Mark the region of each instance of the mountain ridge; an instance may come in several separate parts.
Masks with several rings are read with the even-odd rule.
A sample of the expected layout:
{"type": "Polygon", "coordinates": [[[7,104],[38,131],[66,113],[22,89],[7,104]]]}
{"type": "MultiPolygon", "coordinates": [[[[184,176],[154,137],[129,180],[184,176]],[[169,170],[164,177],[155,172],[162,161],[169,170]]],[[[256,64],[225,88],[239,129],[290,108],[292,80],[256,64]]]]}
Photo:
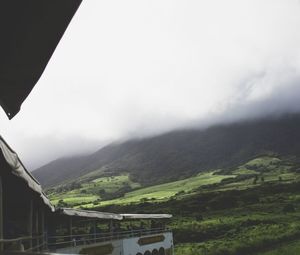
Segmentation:
{"type": "Polygon", "coordinates": [[[185,178],[202,171],[210,169],[229,168],[237,165],[258,155],[271,153],[287,156],[300,156],[300,146],[298,142],[300,138],[300,114],[290,114],[285,116],[237,122],[229,124],[216,125],[205,129],[189,129],[174,131],[156,136],[140,139],[134,139],[119,143],[112,143],[89,155],[58,159],[47,164],[32,172],[35,177],[47,188],[69,180],[74,180],[81,176],[95,171],[112,174],[122,172],[128,172],[131,178],[145,185],[150,185],[185,178]]]}

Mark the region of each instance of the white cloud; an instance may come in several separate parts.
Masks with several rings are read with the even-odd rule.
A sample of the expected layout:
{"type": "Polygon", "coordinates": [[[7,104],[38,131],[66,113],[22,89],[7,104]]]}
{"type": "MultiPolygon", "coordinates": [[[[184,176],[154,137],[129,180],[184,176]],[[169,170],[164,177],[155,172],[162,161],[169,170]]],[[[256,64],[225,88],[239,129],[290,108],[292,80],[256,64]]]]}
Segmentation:
{"type": "MultiPolygon", "coordinates": [[[[255,115],[256,105],[271,98],[286,87],[296,90],[300,71],[300,6],[298,0],[231,0],[227,1],[217,0],[202,1],[194,0],[179,1],[173,0],[143,0],[127,1],[115,0],[107,1],[89,0],[83,2],[50,62],[44,74],[23,106],[19,115],[9,122],[1,113],[0,118],[1,124],[0,131],[16,148],[28,163],[35,157],[39,158],[42,150],[49,151],[57,144],[57,148],[48,159],[67,153],[68,147],[73,154],[75,145],[65,146],[60,141],[67,136],[69,141],[76,137],[90,141],[101,142],[130,136],[156,133],[188,125],[217,116],[221,119],[225,118],[223,113],[228,111],[237,118],[241,115],[240,110],[235,114],[231,112],[238,107],[248,114],[255,115]],[[45,137],[51,140],[51,145],[45,137]]],[[[290,108],[286,102],[277,106],[290,108]]],[[[300,94],[288,93],[295,98],[300,94]]],[[[82,146],[81,150],[87,150],[87,146],[82,146]]]]}

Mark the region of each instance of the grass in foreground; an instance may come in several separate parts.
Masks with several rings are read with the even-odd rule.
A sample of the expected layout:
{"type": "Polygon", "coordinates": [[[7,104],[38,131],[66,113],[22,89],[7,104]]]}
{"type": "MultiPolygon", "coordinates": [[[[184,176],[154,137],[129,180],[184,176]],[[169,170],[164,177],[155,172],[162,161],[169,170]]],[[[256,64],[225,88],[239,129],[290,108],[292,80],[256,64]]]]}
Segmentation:
{"type": "Polygon", "coordinates": [[[299,255],[300,253],[300,241],[295,241],[287,244],[283,244],[276,248],[266,252],[259,253],[258,255],[299,255]]]}

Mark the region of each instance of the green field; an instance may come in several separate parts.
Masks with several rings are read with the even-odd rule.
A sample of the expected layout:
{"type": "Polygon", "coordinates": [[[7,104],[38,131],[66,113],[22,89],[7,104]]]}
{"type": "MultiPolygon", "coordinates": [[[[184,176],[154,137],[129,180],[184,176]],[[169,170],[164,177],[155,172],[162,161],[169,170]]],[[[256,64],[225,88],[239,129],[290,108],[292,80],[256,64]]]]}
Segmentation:
{"type": "MultiPolygon", "coordinates": [[[[169,199],[177,194],[183,193],[181,195],[192,192],[197,188],[202,187],[200,186],[211,184],[218,183],[224,179],[232,177],[227,175],[214,175],[214,172],[207,173],[201,173],[194,177],[174,182],[143,188],[130,192],[126,193],[123,197],[112,200],[100,202],[102,206],[114,204],[123,204],[138,203],[148,201],[164,201],[169,199]]],[[[92,203],[83,206],[89,208],[93,207],[92,203]]]]}
{"type": "Polygon", "coordinates": [[[105,177],[98,178],[88,182],[79,182],[75,184],[76,188],[69,190],[63,190],[60,192],[56,192],[60,188],[55,189],[51,189],[49,196],[53,204],[56,205],[58,204],[59,200],[61,200],[68,206],[76,206],[101,200],[104,195],[108,194],[112,194],[117,192],[121,189],[127,188],[127,190],[135,189],[140,187],[140,185],[131,181],[130,180],[128,175],[119,175],[121,176],[105,177]]]}
{"type": "Polygon", "coordinates": [[[59,200],[63,200],[68,206],[74,206],[88,208],[92,208],[99,205],[120,204],[138,203],[142,201],[152,201],[157,200],[161,201],[169,199],[179,193],[185,194],[189,193],[202,186],[211,184],[218,183],[224,179],[236,176],[234,175],[218,175],[213,171],[206,173],[201,173],[194,177],[169,183],[143,188],[128,192],[122,197],[115,199],[105,201],[101,201],[101,196],[98,191],[104,189],[106,193],[113,193],[117,191],[125,185],[129,185],[133,189],[139,188],[141,186],[136,183],[130,182],[128,175],[124,175],[112,177],[106,177],[98,178],[88,183],[81,184],[81,187],[70,191],[59,193],[55,193],[50,194],[51,201],[56,205],[59,200]],[[92,203],[96,201],[99,203],[92,203]]]}
{"type": "Polygon", "coordinates": [[[281,158],[274,156],[261,156],[232,168],[202,172],[197,175],[183,180],[146,187],[132,181],[127,174],[111,177],[83,178],[76,183],[70,184],[50,190],[50,196],[53,202],[57,204],[60,200],[70,206],[120,213],[128,212],[147,213],[170,213],[175,215],[169,226],[173,229],[176,251],[176,255],[223,255],[257,254],[259,255],[300,254],[300,168],[297,162],[290,159],[281,158]],[[109,196],[115,196],[111,200],[109,196]]]}
{"type": "Polygon", "coordinates": [[[292,255],[299,255],[300,253],[300,241],[295,241],[287,244],[281,245],[280,246],[276,248],[266,252],[260,253],[257,255],[285,255],[283,254],[292,255]]]}
{"type": "Polygon", "coordinates": [[[238,177],[234,181],[224,182],[222,186],[218,186],[219,191],[234,189],[243,189],[253,187],[263,183],[280,181],[283,182],[288,182],[300,179],[300,175],[290,170],[292,166],[290,162],[287,162],[275,157],[269,156],[263,156],[249,161],[233,169],[221,170],[217,170],[202,172],[195,176],[185,179],[177,181],[143,188],[139,183],[132,182],[128,174],[123,174],[118,176],[106,177],[102,177],[98,178],[97,172],[81,177],[73,188],[63,188],[73,185],[69,183],[52,189],[48,193],[52,202],[56,205],[61,200],[68,206],[73,206],[77,207],[90,208],[101,206],[106,206],[112,204],[121,204],[138,203],[148,201],[164,201],[179,195],[183,197],[191,194],[201,187],[219,183],[227,179],[229,180],[238,177]],[[254,182],[254,176],[257,176],[257,180],[254,182]]]}
{"type": "MultiPolygon", "coordinates": [[[[217,232],[220,234],[216,234],[216,238],[205,240],[204,242],[184,243],[176,245],[176,254],[179,255],[202,254],[219,255],[224,254],[258,254],[262,255],[293,254],[299,254],[299,241],[291,244],[289,241],[299,237],[300,225],[298,214],[292,213],[287,215],[258,213],[251,212],[251,215],[245,216],[246,215],[234,214],[230,218],[220,216],[221,218],[208,219],[201,222],[192,221],[194,227],[189,226],[190,230],[186,229],[186,233],[191,230],[205,232],[207,236],[209,232],[217,232]],[[260,250],[269,250],[265,252],[260,252],[260,250]]],[[[180,225],[181,229],[184,229],[184,226],[180,225]]]]}

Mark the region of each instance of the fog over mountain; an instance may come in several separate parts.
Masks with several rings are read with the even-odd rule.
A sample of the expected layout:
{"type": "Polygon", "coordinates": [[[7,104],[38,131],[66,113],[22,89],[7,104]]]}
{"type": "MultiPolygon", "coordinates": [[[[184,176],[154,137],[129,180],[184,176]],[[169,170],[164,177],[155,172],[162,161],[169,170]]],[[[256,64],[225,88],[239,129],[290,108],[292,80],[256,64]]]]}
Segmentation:
{"type": "Polygon", "coordinates": [[[300,112],[300,2],[296,0],[287,1],[277,0],[228,0],[199,1],[193,0],[184,1],[168,0],[156,1],[120,0],[106,1],[90,0],[83,3],[55,52],[44,74],[24,104],[20,113],[11,121],[7,120],[2,110],[0,116],[0,133],[19,154],[24,163],[31,169],[62,156],[92,152],[112,141],[123,140],[134,137],[144,137],[184,128],[195,127],[203,128],[213,124],[287,113],[300,112]]]}

